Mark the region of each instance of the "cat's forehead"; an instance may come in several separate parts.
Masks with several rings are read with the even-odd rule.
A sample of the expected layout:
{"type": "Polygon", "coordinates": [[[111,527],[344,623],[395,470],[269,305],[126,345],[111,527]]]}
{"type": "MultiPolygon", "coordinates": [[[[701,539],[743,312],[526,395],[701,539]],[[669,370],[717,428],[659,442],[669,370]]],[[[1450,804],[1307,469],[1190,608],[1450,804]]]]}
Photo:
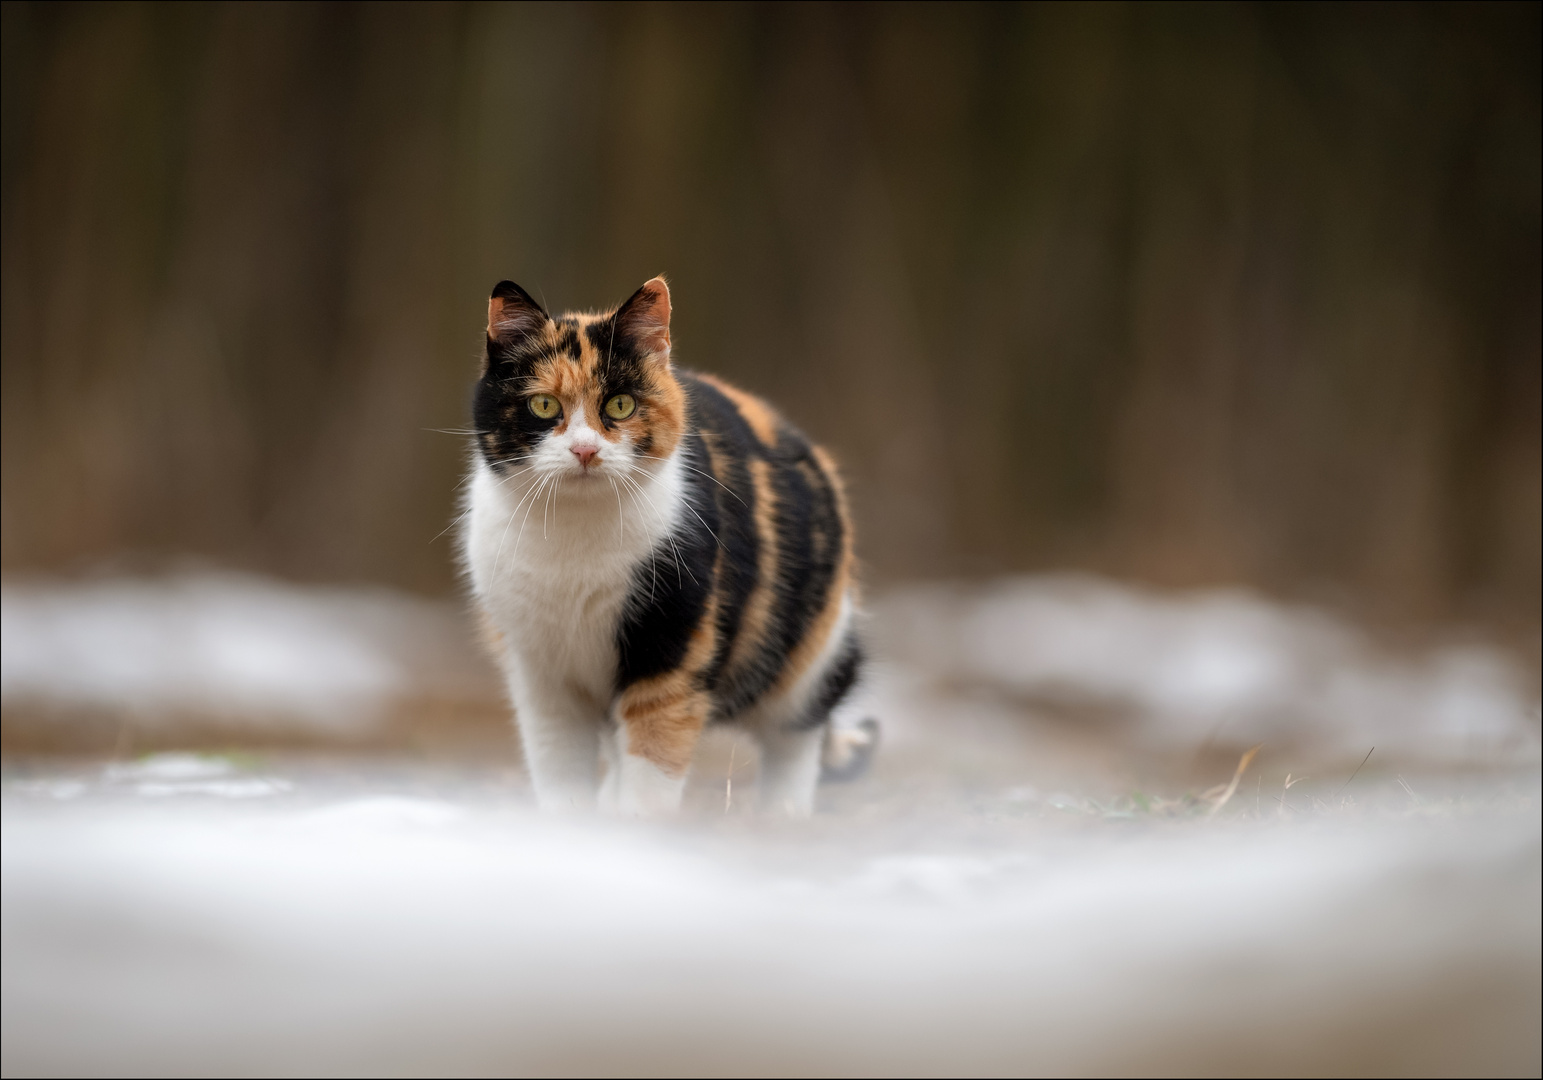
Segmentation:
{"type": "Polygon", "coordinates": [[[588,352],[592,351],[598,354],[609,354],[616,344],[616,318],[614,312],[593,313],[589,312],[568,312],[552,321],[559,333],[573,332],[588,352]]]}
{"type": "Polygon", "coordinates": [[[604,335],[595,332],[605,320],[600,316],[570,313],[552,319],[545,328],[541,339],[532,350],[538,368],[546,367],[568,379],[588,380],[594,377],[604,357],[604,335]]]}
{"type": "Polygon", "coordinates": [[[576,392],[588,385],[628,376],[641,377],[641,368],[625,342],[617,341],[614,313],[570,313],[550,318],[538,340],[527,344],[525,353],[534,363],[531,375],[559,393],[576,392]]]}

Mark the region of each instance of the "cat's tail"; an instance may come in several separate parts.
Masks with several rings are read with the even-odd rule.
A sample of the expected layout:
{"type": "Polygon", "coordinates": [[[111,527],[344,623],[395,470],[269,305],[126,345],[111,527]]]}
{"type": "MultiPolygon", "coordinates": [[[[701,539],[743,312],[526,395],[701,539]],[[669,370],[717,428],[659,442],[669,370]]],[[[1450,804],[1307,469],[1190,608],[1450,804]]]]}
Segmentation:
{"type": "Polygon", "coordinates": [[[822,750],[820,778],[821,782],[845,782],[855,780],[866,773],[877,751],[880,739],[880,728],[877,719],[866,717],[853,727],[831,725],[827,728],[822,750]]]}

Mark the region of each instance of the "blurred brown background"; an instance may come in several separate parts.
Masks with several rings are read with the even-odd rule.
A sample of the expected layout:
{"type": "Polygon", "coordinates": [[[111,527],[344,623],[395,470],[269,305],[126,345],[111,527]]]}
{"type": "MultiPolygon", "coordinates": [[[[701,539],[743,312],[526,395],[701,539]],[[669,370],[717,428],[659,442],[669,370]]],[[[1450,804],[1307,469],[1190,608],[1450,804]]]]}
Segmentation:
{"type": "Polygon", "coordinates": [[[463,427],[489,286],[511,276],[556,308],[604,306],[664,270],[675,288],[677,357],[767,394],[847,463],[874,580],[1074,566],[1169,584],[1243,582],[1407,622],[1459,618],[1529,630],[1540,610],[1540,22],[1538,5],[660,6],[4,4],[3,24],[3,570],[60,572],[186,553],[305,580],[379,580],[434,594],[454,589],[452,519],[465,442],[430,429],[463,427]]]}

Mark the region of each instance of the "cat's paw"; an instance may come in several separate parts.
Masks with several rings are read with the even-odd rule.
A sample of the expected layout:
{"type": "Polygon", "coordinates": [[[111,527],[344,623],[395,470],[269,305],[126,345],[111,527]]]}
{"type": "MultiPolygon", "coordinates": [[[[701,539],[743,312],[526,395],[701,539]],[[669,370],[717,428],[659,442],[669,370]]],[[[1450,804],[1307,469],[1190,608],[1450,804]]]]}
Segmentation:
{"type": "Polygon", "coordinates": [[[640,755],[622,754],[616,777],[614,812],[622,817],[660,817],[674,815],[680,808],[685,782],[685,775],[673,776],[640,755]]]}

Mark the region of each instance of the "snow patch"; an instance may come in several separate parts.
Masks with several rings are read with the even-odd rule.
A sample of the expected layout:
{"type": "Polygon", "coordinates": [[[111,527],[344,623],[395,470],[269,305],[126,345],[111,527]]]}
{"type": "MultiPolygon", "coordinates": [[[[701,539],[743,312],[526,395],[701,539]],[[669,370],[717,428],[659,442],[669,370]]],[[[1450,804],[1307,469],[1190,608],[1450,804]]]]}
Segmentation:
{"type": "Polygon", "coordinates": [[[1349,753],[1369,748],[1441,761],[1538,761],[1537,707],[1518,664],[1500,649],[1476,644],[1443,647],[1419,656],[1388,656],[1352,627],[1322,611],[1270,602],[1237,589],[1167,594],[1081,575],[1008,578],[979,588],[933,585],[896,590],[877,603],[873,629],[904,680],[989,687],[1043,708],[1102,710],[1136,721],[1136,737],[1154,747],[1181,748],[1211,743],[1238,748],[1265,741],[1349,753]]]}
{"type": "Polygon", "coordinates": [[[486,698],[497,693],[455,607],[382,589],[302,586],[251,575],[205,572],[150,579],[114,579],[78,582],[8,581],[0,589],[0,698],[5,705],[100,709],[133,716],[137,723],[172,725],[194,717],[246,728],[294,728],[337,735],[358,734],[381,722],[388,707],[405,697],[486,698]]]}

